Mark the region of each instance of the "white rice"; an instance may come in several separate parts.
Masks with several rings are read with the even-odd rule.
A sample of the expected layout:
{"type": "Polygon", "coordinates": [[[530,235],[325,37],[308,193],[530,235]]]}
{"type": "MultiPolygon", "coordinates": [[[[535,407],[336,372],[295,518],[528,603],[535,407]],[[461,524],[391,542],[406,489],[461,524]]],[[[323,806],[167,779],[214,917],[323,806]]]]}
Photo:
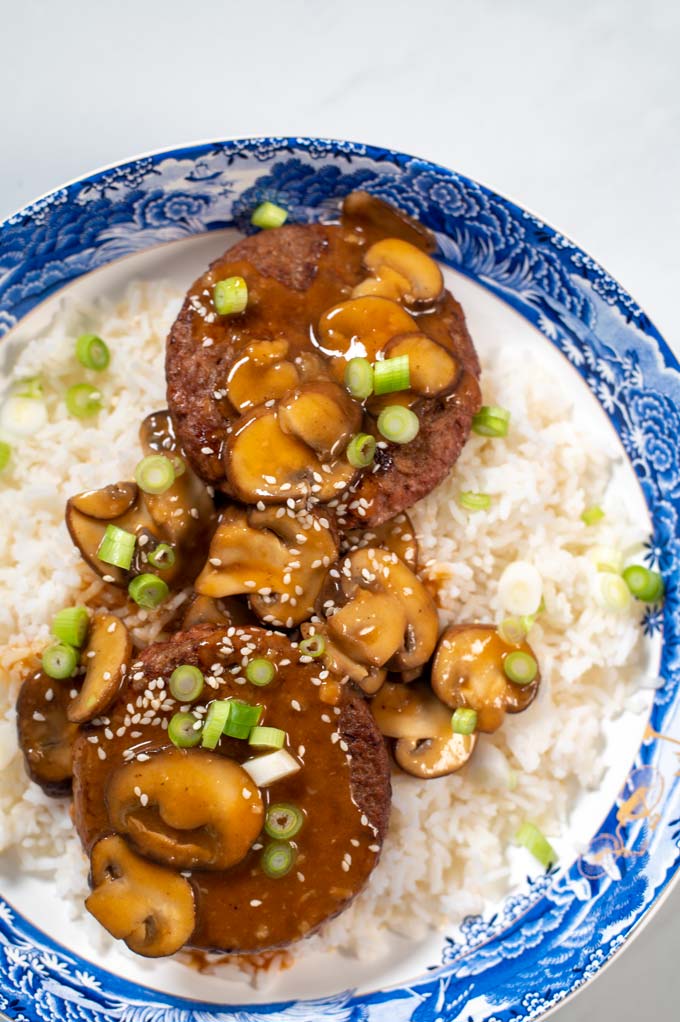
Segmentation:
{"type": "MultiPolygon", "coordinates": [[[[527,373],[527,352],[507,346],[491,357],[482,350],[484,400],[511,409],[512,427],[506,440],[471,439],[450,478],[412,511],[425,575],[439,582],[443,622],[502,619],[496,588],[503,567],[518,558],[534,563],[542,575],[545,609],[530,635],[544,677],[538,698],[526,713],[508,718],[500,731],[481,740],[471,764],[459,774],[427,783],[396,773],[391,824],[382,859],[367,888],[352,906],[304,946],[379,957],[391,930],[415,938],[482,908],[485,899],[502,896],[509,887],[508,849],[519,824],[529,818],[553,838],[562,834],[575,799],[598,784],[603,772],[603,726],[620,712],[643,652],[638,609],[615,613],[598,609],[591,594],[595,570],[586,552],[601,542],[632,552],[644,538],[605,493],[617,451],[606,449],[575,422],[561,382],[536,363],[527,373]],[[488,512],[467,513],[455,501],[461,489],[489,493],[495,498],[488,512]],[[603,502],[607,511],[605,522],[586,529],[579,517],[586,506],[603,502]]],[[[82,564],[62,522],[66,497],[130,475],[139,457],[137,434],[141,418],[164,405],[163,348],[166,334],[182,296],[165,284],[136,284],[116,306],[104,302],[84,312],[65,303],[44,334],[24,347],[14,371],[16,378],[40,374],[45,382],[49,422],[36,437],[14,441],[15,455],[0,484],[0,851],[12,849],[23,871],[55,876],[55,896],[70,903],[103,950],[111,940],[84,912],[87,865],[70,820],[67,802],[47,798],[26,778],[15,738],[14,703],[30,657],[46,644],[51,616],[61,607],[97,594],[101,587],[82,564]],[[91,424],[68,417],[62,396],[70,384],[86,378],[102,389],[106,412],[91,424]],[[103,374],[86,373],[73,358],[74,337],[84,329],[102,334],[112,350],[111,367],[103,374]]],[[[132,622],[139,643],[152,640],[163,626],[141,610],[132,622]]]]}

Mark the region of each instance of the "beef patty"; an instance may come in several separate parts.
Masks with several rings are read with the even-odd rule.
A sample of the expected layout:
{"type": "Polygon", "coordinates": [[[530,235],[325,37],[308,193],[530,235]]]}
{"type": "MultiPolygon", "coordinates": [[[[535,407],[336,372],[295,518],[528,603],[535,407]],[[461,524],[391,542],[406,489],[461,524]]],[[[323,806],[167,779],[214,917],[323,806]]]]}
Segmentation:
{"type": "MultiPolygon", "coordinates": [[[[190,839],[200,846],[201,834],[173,830],[154,806],[154,796],[144,804],[145,773],[164,749],[185,758],[179,769],[200,767],[203,749],[176,750],[170,745],[165,727],[179,707],[168,692],[168,678],[181,663],[199,666],[207,682],[193,709],[216,699],[234,698],[265,707],[260,725],[286,730],[288,750],[301,764],[301,770],[259,790],[265,805],[293,803],[304,815],[305,823],[294,839],[297,855],[293,869],[286,875],[271,879],[262,869],[263,848],[271,840],[262,834],[242,859],[226,869],[175,866],[177,876],[186,877],[194,893],[195,924],[185,946],[235,953],[257,952],[290,944],[315,930],[323,922],[343,910],[362,888],[377,862],[389,818],[390,796],[389,764],[384,742],[364,701],[333,680],[284,636],[255,627],[216,627],[205,623],[146,649],[133,667],[115,705],[107,712],[107,722],[87,729],[76,739],[73,756],[74,821],[86,852],[91,853],[103,839],[120,830],[121,809],[114,799],[112,781],[132,764],[139,766],[138,802],[127,806],[122,838],[138,852],[165,865],[172,861],[166,850],[159,860],[153,845],[150,855],[139,835],[164,833],[180,842],[190,839]],[[261,656],[277,664],[276,678],[266,687],[256,687],[243,679],[243,662],[261,656]]],[[[214,753],[241,763],[255,754],[247,742],[223,736],[214,753]]]]}
{"type": "MultiPolygon", "coordinates": [[[[258,233],[231,246],[192,286],[168,337],[166,359],[168,403],[180,444],[197,473],[209,483],[248,502],[256,502],[240,492],[229,457],[231,437],[242,428],[245,416],[228,398],[226,382],[252,342],[285,340],[288,346],[287,359],[298,364],[298,379],[290,383],[308,382],[316,374],[327,375],[328,366],[318,342],[319,320],[333,305],[349,300],[353,288],[368,277],[362,262],[368,247],[409,220],[377,200],[371,200],[383,214],[363,223],[361,217],[346,218],[340,225],[291,225],[258,233]],[[247,281],[249,297],[244,313],[218,317],[211,299],[215,282],[239,275],[247,281]]],[[[374,466],[344,476],[336,488],[331,504],[338,506],[340,523],[378,525],[408,507],[435,487],[452,467],[468,437],[473,416],[480,406],[479,365],[460,304],[445,290],[433,304],[407,309],[414,328],[436,341],[453,355],[458,369],[454,387],[438,397],[421,397],[411,403],[421,425],[418,435],[409,444],[380,443],[374,466]]],[[[362,429],[382,440],[375,423],[381,405],[399,403],[401,395],[366,403],[362,429]]],[[[419,226],[407,236],[422,247],[432,247],[421,240],[428,235],[419,226]]],[[[265,491],[257,497],[269,502],[265,491]]]]}

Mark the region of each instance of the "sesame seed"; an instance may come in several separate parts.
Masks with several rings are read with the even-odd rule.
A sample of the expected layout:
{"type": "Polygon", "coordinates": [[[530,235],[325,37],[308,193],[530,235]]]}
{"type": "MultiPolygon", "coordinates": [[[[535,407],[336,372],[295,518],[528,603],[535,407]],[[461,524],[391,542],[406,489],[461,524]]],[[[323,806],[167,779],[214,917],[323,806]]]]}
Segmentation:
{"type": "Polygon", "coordinates": [[[297,879],[301,882],[305,882],[305,878],[304,874],[298,871],[296,875],[297,875],[297,879]]]}
{"type": "Polygon", "coordinates": [[[380,851],[380,845],[376,844],[372,844],[368,846],[368,850],[374,853],[376,853],[380,851]]]}
{"type": "Polygon", "coordinates": [[[45,695],[45,699],[47,702],[51,702],[53,700],[54,696],[54,692],[52,688],[51,688],[46,691],[45,695]]]}
{"type": "Polygon", "coordinates": [[[98,756],[100,760],[104,760],[108,757],[106,757],[106,753],[103,748],[99,747],[97,750],[98,756]]]}
{"type": "Polygon", "coordinates": [[[37,722],[44,722],[46,719],[43,714],[36,710],[32,715],[32,719],[37,722]]]}
{"type": "Polygon", "coordinates": [[[297,711],[301,711],[301,706],[298,700],[293,699],[290,704],[293,709],[297,711]]]}
{"type": "Polygon", "coordinates": [[[250,900],[250,906],[253,907],[258,907],[262,905],[262,901],[258,899],[254,899],[250,900]]]}
{"type": "Polygon", "coordinates": [[[99,741],[98,736],[88,736],[87,741],[92,744],[98,744],[99,741]]]}
{"type": "Polygon", "coordinates": [[[140,795],[140,802],[143,807],[147,806],[149,801],[149,797],[148,794],[144,793],[140,795]]]}
{"type": "Polygon", "coordinates": [[[345,872],[349,872],[350,868],[350,866],[347,862],[343,860],[341,863],[341,867],[345,872]]]}
{"type": "Polygon", "coordinates": [[[106,574],[102,576],[103,581],[110,583],[114,582],[114,578],[112,575],[106,574]]]}

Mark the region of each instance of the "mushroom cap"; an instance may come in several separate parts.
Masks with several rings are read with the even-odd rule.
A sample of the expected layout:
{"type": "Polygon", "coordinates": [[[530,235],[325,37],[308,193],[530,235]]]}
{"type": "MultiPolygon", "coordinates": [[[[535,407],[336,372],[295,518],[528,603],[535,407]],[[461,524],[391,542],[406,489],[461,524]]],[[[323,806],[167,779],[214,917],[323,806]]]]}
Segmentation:
{"type": "Polygon", "coordinates": [[[253,611],[263,621],[289,627],[299,624],[311,616],[329,564],[338,557],[337,533],[330,512],[317,510],[307,511],[300,510],[296,515],[279,514],[278,509],[271,507],[260,510],[232,506],[225,512],[212,540],[208,559],[195,584],[196,591],[201,595],[215,598],[247,593],[253,611]]]}
{"type": "Polygon", "coordinates": [[[440,738],[447,739],[452,735],[451,710],[435,696],[429,686],[423,682],[407,684],[387,680],[370,704],[372,714],[382,734],[386,737],[397,739],[421,740],[429,738],[440,738]]]}
{"type": "Polygon", "coordinates": [[[474,750],[477,740],[477,734],[465,735],[453,733],[448,738],[400,739],[395,743],[394,754],[396,762],[405,771],[415,776],[429,779],[451,774],[461,769],[470,758],[474,750]]]}
{"type": "Polygon", "coordinates": [[[535,698],[540,682],[540,673],[531,683],[524,685],[514,684],[506,675],[503,668],[504,659],[511,653],[518,650],[534,656],[532,649],[526,641],[513,646],[502,639],[494,626],[483,624],[464,624],[450,627],[442,634],[432,666],[431,682],[434,693],[451,708],[468,707],[477,711],[477,730],[489,733],[496,731],[502,724],[506,713],[519,713],[526,709],[535,698]]]}
{"type": "Polygon", "coordinates": [[[411,243],[425,252],[434,252],[438,246],[433,233],[421,223],[398,208],[363,190],[356,190],[346,196],[342,205],[343,222],[370,241],[388,236],[400,238],[411,243]]]}
{"type": "Polygon", "coordinates": [[[336,458],[345,450],[348,440],[361,428],[362,416],[361,406],[351,398],[346,390],[335,383],[325,380],[305,383],[289,393],[279,403],[278,414],[279,424],[284,433],[296,436],[310,447],[322,460],[336,458]]]}
{"type": "Polygon", "coordinates": [[[364,357],[373,362],[392,337],[400,334],[418,331],[416,322],[397,302],[380,296],[364,296],[343,301],[335,305],[323,314],[318,324],[318,344],[324,353],[334,358],[341,358],[347,361],[355,357],[364,357]]]}
{"type": "Polygon", "coordinates": [[[344,531],[342,539],[342,553],[366,547],[380,547],[396,554],[414,573],[417,569],[418,563],[418,544],[414,527],[407,513],[403,512],[388,520],[381,525],[368,528],[355,528],[344,531]]]}
{"type": "Polygon", "coordinates": [[[86,908],[114,937],[124,940],[130,949],[143,956],[154,958],[173,954],[189,941],[195,926],[195,906],[192,885],[178,873],[149,862],[135,853],[120,836],[112,835],[99,840],[91,852],[91,882],[93,890],[85,902],[86,908]]]}
{"type": "Polygon", "coordinates": [[[27,771],[32,779],[48,794],[56,796],[68,794],[71,787],[73,751],[73,744],[79,731],[78,725],[68,719],[67,712],[71,696],[72,679],[61,682],[48,677],[44,672],[39,671],[25,679],[20,689],[17,704],[17,727],[19,746],[23,753],[27,771]]]}
{"type": "Polygon", "coordinates": [[[176,869],[224,870],[242,860],[257,838],[262,828],[264,811],[260,792],[244,769],[234,760],[199,749],[182,749],[170,747],[152,753],[147,760],[128,763],[120,767],[111,775],[106,794],[109,818],[114,829],[127,837],[142,855],[176,869]],[[148,797],[143,806],[135,789],[148,797]]]}
{"type": "Polygon", "coordinates": [[[460,375],[460,366],[451,352],[422,332],[397,335],[385,347],[385,357],[390,358],[407,355],[409,360],[410,390],[421,396],[433,397],[447,393],[454,389],[460,375]]]}
{"type": "Polygon", "coordinates": [[[86,675],[79,693],[70,704],[67,711],[68,719],[75,723],[86,723],[103,713],[114,700],[121,685],[132,654],[132,642],[124,622],[116,616],[106,613],[101,613],[94,616],[91,623],[88,642],[81,656],[81,662],[86,668],[86,675]]]}
{"type": "Polygon", "coordinates": [[[254,341],[245,347],[242,354],[232,365],[227,376],[226,388],[229,400],[238,413],[242,413],[267,401],[281,398],[299,383],[299,373],[294,363],[288,360],[289,344],[283,337],[275,340],[254,341]]]}
{"type": "MultiPolygon", "coordinates": [[[[408,305],[413,306],[436,301],[440,296],[444,288],[444,280],[438,264],[420,248],[401,238],[388,237],[376,242],[368,248],[364,256],[364,265],[376,281],[387,280],[388,294],[393,294],[395,287],[400,293],[396,296],[408,305]]],[[[379,290],[373,293],[383,293],[379,290]]]]}

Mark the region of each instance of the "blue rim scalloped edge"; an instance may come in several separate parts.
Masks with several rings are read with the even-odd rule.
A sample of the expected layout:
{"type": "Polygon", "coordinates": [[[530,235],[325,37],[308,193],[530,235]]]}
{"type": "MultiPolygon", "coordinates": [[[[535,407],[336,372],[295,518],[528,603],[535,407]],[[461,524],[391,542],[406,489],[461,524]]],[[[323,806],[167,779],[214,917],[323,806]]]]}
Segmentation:
{"type": "Polygon", "coordinates": [[[320,1000],[222,1007],[176,998],[127,982],[76,957],[37,931],[0,898],[0,1008],[12,1019],[29,1022],[73,1019],[124,1022],[257,1022],[327,1018],[351,1022],[453,1022],[458,1019],[515,1022],[541,1016],[596,974],[659,899],[675,875],[680,857],[680,797],[678,786],[680,643],[677,578],[680,566],[680,375],[675,357],[639,306],[597,263],[552,228],[495,193],[452,171],[401,153],[352,142],[301,138],[262,138],[209,143],[153,154],[104,170],[54,191],[0,225],[0,336],[40,302],[76,278],[119,257],[199,233],[235,225],[247,230],[248,211],[265,198],[287,207],[291,220],[325,219],[348,191],[362,187],[403,207],[437,233],[442,259],[501,298],[537,327],[572,363],[601,403],[619,435],[643,489],[655,528],[647,559],[663,571],[668,595],[663,609],[646,613],[645,631],[664,635],[660,673],[667,682],[656,694],[648,731],[623,790],[591,844],[593,855],[531,882],[521,894],[508,898],[494,917],[466,919],[459,941],[447,940],[440,965],[401,987],[359,995],[349,992],[320,1000]]]}

